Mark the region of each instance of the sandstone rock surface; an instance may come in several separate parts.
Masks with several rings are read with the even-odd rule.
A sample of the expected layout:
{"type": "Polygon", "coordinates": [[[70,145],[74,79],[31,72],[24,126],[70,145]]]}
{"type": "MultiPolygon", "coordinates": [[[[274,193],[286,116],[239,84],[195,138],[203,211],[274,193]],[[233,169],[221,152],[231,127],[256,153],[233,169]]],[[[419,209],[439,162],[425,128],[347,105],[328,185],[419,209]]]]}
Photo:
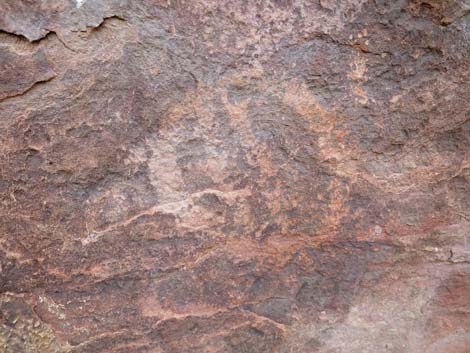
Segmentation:
{"type": "Polygon", "coordinates": [[[470,353],[470,2],[466,0],[99,0],[1,0],[0,13],[0,352],[138,353],[241,352],[250,353],[470,353]]]}

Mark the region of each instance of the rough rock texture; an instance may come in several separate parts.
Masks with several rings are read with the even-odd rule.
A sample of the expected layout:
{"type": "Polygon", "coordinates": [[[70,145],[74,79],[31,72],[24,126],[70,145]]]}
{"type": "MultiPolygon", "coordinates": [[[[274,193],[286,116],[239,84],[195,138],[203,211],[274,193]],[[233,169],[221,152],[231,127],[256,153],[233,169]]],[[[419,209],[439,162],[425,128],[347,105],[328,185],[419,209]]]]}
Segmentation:
{"type": "Polygon", "coordinates": [[[283,353],[470,353],[470,1],[460,0],[0,0],[0,352],[138,353],[208,352],[283,353]]]}

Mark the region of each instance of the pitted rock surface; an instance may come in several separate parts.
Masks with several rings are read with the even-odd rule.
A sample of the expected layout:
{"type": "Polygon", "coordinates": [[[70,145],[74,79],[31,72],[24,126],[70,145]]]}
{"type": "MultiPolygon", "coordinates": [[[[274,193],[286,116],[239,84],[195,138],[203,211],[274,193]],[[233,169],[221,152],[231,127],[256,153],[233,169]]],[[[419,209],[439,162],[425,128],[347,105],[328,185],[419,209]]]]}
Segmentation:
{"type": "Polygon", "coordinates": [[[470,4],[468,0],[315,0],[178,0],[3,0],[0,6],[0,351],[7,353],[35,352],[104,353],[271,352],[286,353],[470,353],[470,4]]]}

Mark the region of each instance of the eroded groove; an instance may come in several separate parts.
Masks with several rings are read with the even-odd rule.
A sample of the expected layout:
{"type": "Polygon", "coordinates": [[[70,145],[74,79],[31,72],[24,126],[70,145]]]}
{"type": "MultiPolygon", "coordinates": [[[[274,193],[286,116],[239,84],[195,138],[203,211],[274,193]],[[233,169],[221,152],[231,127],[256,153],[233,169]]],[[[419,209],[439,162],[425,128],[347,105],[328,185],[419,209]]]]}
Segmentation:
{"type": "Polygon", "coordinates": [[[51,81],[55,78],[56,78],[56,75],[55,75],[48,78],[34,82],[33,84],[21,92],[10,95],[8,95],[0,99],[0,103],[1,103],[7,100],[21,96],[23,96],[27,93],[39,86],[43,85],[51,81]]]}

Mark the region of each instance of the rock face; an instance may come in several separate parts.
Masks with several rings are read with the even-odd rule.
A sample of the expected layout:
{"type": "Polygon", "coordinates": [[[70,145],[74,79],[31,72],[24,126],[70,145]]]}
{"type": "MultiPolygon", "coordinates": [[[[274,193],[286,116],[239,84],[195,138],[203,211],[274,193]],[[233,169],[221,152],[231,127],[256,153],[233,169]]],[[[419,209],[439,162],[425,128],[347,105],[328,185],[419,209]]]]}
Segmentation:
{"type": "Polygon", "coordinates": [[[470,349],[470,6],[469,0],[140,0],[1,0],[0,13],[0,352],[138,353],[239,352],[252,353],[469,353],[470,349]]]}

